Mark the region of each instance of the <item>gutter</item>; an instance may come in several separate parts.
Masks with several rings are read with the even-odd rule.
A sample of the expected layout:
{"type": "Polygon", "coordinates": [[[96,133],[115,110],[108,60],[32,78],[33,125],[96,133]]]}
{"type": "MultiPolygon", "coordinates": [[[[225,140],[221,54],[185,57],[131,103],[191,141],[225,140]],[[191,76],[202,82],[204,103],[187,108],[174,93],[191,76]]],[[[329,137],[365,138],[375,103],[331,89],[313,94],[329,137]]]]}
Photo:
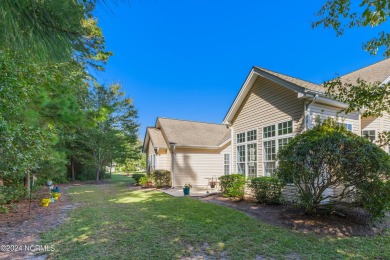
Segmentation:
{"type": "Polygon", "coordinates": [[[304,119],[305,121],[304,123],[305,127],[305,131],[311,128],[311,123],[310,110],[311,110],[310,106],[316,102],[318,100],[319,96],[318,94],[313,95],[315,96],[305,94],[297,97],[302,98],[309,99],[309,102],[305,102],[304,105],[305,103],[304,111],[305,109],[305,115],[304,119]]]}
{"type": "Polygon", "coordinates": [[[170,142],[169,145],[171,152],[171,188],[174,189],[175,187],[175,180],[174,176],[175,177],[174,171],[175,155],[176,143],[172,142],[170,142]]]}

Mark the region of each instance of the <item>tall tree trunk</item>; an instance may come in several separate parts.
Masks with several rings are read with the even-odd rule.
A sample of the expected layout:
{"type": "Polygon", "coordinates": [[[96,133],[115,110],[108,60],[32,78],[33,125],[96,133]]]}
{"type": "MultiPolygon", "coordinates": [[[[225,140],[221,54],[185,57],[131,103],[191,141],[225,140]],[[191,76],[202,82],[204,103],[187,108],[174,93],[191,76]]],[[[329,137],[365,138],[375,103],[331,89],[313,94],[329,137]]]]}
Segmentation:
{"type": "Polygon", "coordinates": [[[113,163],[111,159],[110,168],[110,170],[109,173],[111,177],[112,167],[113,163]]]}
{"type": "Polygon", "coordinates": [[[99,181],[100,175],[100,165],[99,165],[97,170],[96,177],[96,181],[99,181]]]}
{"type": "Polygon", "coordinates": [[[30,196],[30,191],[31,193],[30,189],[31,185],[30,184],[30,172],[28,169],[26,172],[25,180],[26,179],[25,183],[26,187],[26,196],[30,196]]]}
{"type": "Polygon", "coordinates": [[[74,164],[74,160],[75,159],[71,158],[71,167],[72,181],[75,181],[75,171],[74,166],[75,162],[74,164]]]}

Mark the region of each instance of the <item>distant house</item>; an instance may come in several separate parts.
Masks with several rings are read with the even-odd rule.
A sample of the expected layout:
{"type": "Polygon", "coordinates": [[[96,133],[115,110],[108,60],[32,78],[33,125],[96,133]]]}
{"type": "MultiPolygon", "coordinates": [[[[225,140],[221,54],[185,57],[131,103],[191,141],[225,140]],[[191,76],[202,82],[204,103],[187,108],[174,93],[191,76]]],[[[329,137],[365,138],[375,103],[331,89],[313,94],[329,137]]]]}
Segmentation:
{"type": "MultiPolygon", "coordinates": [[[[348,105],[329,98],[325,94],[325,89],[320,85],[259,67],[253,67],[221,124],[209,124],[158,118],[155,128],[148,128],[144,144],[144,150],[148,155],[148,164],[150,168],[166,167],[174,172],[175,179],[174,183],[178,186],[196,179],[196,184],[204,185],[201,178],[230,173],[241,173],[247,177],[266,176],[272,175],[277,167],[276,157],[278,150],[287,144],[295,135],[313,127],[316,118],[325,119],[332,116],[349,130],[359,135],[365,136],[374,142],[378,140],[378,132],[390,131],[390,116],[386,114],[379,118],[362,118],[358,112],[347,114],[338,114],[340,110],[348,105]],[[157,160],[152,158],[158,145],[153,143],[153,131],[161,133],[160,139],[165,141],[165,148],[170,158],[172,153],[177,157],[170,163],[156,164],[157,160]],[[222,171],[229,164],[229,170],[222,171]],[[209,158],[210,153],[215,156],[209,158]]],[[[372,83],[376,81],[387,83],[390,79],[390,58],[340,77],[342,81],[355,83],[358,77],[372,83]]],[[[329,188],[328,193],[338,192],[329,188]]],[[[388,151],[388,147],[383,148],[388,151]]]]}
{"type": "Polygon", "coordinates": [[[147,128],[143,147],[144,151],[147,155],[147,172],[156,169],[165,169],[171,171],[172,179],[172,186],[182,186],[187,183],[189,183],[194,186],[207,186],[208,182],[207,178],[218,177],[222,175],[230,173],[231,158],[230,137],[230,131],[226,125],[162,118],[157,118],[155,126],[147,128]]]}

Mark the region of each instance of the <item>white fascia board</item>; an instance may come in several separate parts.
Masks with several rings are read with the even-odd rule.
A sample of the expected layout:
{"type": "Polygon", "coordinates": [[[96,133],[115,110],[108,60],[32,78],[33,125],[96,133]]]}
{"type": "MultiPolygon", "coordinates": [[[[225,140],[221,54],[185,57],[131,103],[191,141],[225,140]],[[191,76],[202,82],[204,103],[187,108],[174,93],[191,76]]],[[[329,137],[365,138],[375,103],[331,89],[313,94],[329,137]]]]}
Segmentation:
{"type": "Polygon", "coordinates": [[[230,137],[229,139],[219,145],[219,147],[222,147],[231,141],[230,137]]]}
{"type": "Polygon", "coordinates": [[[386,84],[390,82],[390,75],[389,77],[385,79],[382,83],[382,84],[386,84]]]}
{"type": "Polygon", "coordinates": [[[148,130],[147,128],[146,132],[143,145],[143,150],[142,148],[143,153],[146,153],[146,150],[149,144],[149,135],[148,130]]]}
{"type": "Polygon", "coordinates": [[[238,110],[246,96],[257,77],[257,76],[254,71],[254,69],[252,69],[241,88],[237,96],[224,119],[222,124],[230,124],[232,118],[238,110]]]}
{"type": "MultiPolygon", "coordinates": [[[[322,96],[319,95],[316,101],[316,103],[319,103],[336,107],[341,108],[348,108],[348,104],[326,97],[322,96]]],[[[298,98],[309,99],[313,99],[315,95],[313,94],[304,94],[298,93],[298,98]]]]}
{"type": "Polygon", "coordinates": [[[278,77],[260,69],[261,68],[254,67],[251,71],[243,85],[240,91],[225,118],[224,119],[222,124],[229,124],[240,107],[245,98],[253,84],[258,76],[265,78],[276,83],[293,91],[300,93],[305,93],[305,89],[297,85],[282,79],[278,77]]]}

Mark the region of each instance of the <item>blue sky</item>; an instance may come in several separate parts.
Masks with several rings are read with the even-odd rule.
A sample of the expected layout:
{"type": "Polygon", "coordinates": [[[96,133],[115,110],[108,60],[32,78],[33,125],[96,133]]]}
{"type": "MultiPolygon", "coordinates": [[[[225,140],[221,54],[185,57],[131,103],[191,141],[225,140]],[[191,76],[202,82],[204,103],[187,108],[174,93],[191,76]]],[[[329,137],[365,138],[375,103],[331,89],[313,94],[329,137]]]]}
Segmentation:
{"type": "Polygon", "coordinates": [[[383,59],[382,55],[372,56],[362,50],[361,43],[374,36],[378,30],[364,28],[349,30],[343,37],[337,37],[332,30],[320,28],[312,29],[311,22],[316,20],[315,14],[321,6],[321,1],[264,1],[246,0],[242,1],[218,0],[213,1],[199,0],[178,1],[170,0],[131,1],[127,4],[110,5],[110,10],[106,7],[98,7],[96,14],[105,36],[107,49],[115,53],[106,66],[106,72],[96,74],[101,82],[107,84],[115,82],[121,83],[128,96],[132,97],[139,112],[140,138],[143,138],[146,126],[153,126],[158,116],[209,122],[221,123],[224,117],[252,66],[259,66],[313,82],[320,83],[337,75],[341,75],[383,59]]]}

